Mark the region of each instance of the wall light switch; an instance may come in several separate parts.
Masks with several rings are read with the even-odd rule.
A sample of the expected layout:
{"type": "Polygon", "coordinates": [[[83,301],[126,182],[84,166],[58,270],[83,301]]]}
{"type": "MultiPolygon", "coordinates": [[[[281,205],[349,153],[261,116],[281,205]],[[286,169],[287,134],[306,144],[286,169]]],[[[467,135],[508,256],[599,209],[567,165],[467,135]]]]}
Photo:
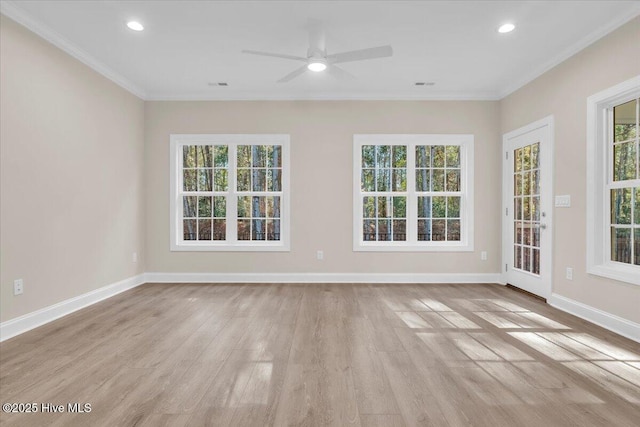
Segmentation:
{"type": "Polygon", "coordinates": [[[566,279],[569,280],[573,280],[573,268],[569,267],[567,267],[566,270],[566,279]]]}
{"type": "Polygon", "coordinates": [[[14,280],[14,295],[18,295],[23,294],[24,288],[24,286],[23,279],[16,279],[18,280],[14,280]]]}
{"type": "Polygon", "coordinates": [[[559,196],[555,196],[555,207],[571,207],[571,196],[569,195],[557,195],[559,196]]]}
{"type": "Polygon", "coordinates": [[[482,251],[481,254],[481,260],[486,261],[487,259],[487,253],[486,251],[482,251]]]}

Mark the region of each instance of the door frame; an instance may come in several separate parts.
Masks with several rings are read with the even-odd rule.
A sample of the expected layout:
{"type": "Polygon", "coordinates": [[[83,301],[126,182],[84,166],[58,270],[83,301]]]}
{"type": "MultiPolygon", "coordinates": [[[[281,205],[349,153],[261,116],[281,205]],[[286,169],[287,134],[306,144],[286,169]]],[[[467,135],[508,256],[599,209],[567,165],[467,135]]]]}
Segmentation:
{"type": "MultiPolygon", "coordinates": [[[[550,254],[545,258],[549,268],[548,283],[544,283],[539,296],[548,300],[552,296],[554,269],[554,211],[555,179],[555,169],[554,118],[552,114],[541,119],[519,128],[503,134],[502,157],[502,222],[502,253],[501,272],[502,282],[506,284],[509,282],[509,268],[513,264],[511,248],[513,244],[511,237],[512,224],[507,213],[507,209],[513,209],[512,204],[513,194],[509,191],[512,178],[510,173],[509,162],[514,161],[506,155],[510,150],[509,141],[530,132],[545,128],[545,142],[548,147],[547,158],[549,165],[549,176],[543,179],[549,182],[550,187],[548,199],[549,205],[546,212],[545,222],[547,226],[546,231],[548,235],[550,254]]],[[[543,260],[541,255],[541,266],[543,260]]]]}

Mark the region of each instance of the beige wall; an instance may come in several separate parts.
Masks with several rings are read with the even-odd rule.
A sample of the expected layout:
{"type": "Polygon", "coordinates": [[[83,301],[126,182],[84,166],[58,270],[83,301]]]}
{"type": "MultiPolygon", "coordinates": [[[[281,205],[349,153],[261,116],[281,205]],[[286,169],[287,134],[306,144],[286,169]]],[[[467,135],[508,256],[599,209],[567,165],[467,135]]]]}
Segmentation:
{"type": "Polygon", "coordinates": [[[555,119],[555,194],[569,194],[572,199],[572,208],[556,208],[555,213],[554,276],[554,292],[561,295],[636,322],[640,322],[640,286],[633,285],[586,274],[586,101],[588,96],[620,83],[640,73],[640,18],[636,18],[629,23],[569,59],[503,100],[501,104],[501,117],[502,133],[507,132],[548,115],[553,115],[555,119]],[[565,267],[574,267],[573,282],[565,279],[565,267]]]}
{"type": "Polygon", "coordinates": [[[1,259],[0,274],[1,320],[8,320],[143,272],[143,263],[132,264],[132,251],[141,252],[144,245],[143,166],[144,102],[137,98],[3,15],[0,22],[0,145],[1,168],[0,209],[1,259]],[[13,279],[24,278],[24,295],[13,296],[13,279]]]}
{"type": "Polygon", "coordinates": [[[340,101],[191,102],[147,102],[145,106],[145,158],[147,217],[147,272],[310,272],[333,273],[497,273],[499,269],[500,231],[499,217],[500,203],[500,153],[499,114],[497,102],[340,101]],[[360,133],[469,133],[475,135],[475,252],[461,253],[365,253],[352,251],[352,167],[353,135],[360,133]],[[285,133],[291,135],[291,199],[292,237],[290,253],[220,253],[169,252],[169,135],[173,133],[285,133]],[[324,261],[316,260],[316,250],[324,250],[324,261]],[[481,250],[488,251],[489,261],[480,261],[481,250]]]}

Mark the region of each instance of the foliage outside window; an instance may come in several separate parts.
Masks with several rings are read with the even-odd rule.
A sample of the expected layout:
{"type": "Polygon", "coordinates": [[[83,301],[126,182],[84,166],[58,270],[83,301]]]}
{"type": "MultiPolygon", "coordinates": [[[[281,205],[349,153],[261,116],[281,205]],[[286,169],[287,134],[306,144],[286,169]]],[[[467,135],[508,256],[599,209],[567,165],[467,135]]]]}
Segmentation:
{"type": "Polygon", "coordinates": [[[354,250],[472,250],[472,224],[473,206],[471,182],[473,149],[473,135],[355,135],[354,140],[354,250]]]}
{"type": "Polygon", "coordinates": [[[288,250],[288,136],[282,135],[171,135],[171,246],[172,250],[288,250]]]}

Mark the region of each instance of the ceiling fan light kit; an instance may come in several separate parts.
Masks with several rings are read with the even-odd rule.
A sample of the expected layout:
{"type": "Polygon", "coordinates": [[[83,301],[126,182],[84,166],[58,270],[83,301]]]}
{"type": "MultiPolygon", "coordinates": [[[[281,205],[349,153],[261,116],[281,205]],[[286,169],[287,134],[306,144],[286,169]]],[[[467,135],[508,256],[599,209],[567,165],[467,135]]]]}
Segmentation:
{"type": "Polygon", "coordinates": [[[287,82],[303,74],[308,70],[315,72],[321,72],[326,70],[328,73],[340,79],[352,79],[355,77],[335,64],[381,58],[393,56],[393,49],[389,45],[363,49],[339,53],[328,55],[325,47],[325,36],[320,22],[315,20],[310,19],[308,24],[309,32],[309,45],[307,57],[280,54],[260,51],[246,50],[242,50],[242,53],[286,59],[305,62],[306,64],[302,66],[277,81],[281,83],[287,82]]]}

